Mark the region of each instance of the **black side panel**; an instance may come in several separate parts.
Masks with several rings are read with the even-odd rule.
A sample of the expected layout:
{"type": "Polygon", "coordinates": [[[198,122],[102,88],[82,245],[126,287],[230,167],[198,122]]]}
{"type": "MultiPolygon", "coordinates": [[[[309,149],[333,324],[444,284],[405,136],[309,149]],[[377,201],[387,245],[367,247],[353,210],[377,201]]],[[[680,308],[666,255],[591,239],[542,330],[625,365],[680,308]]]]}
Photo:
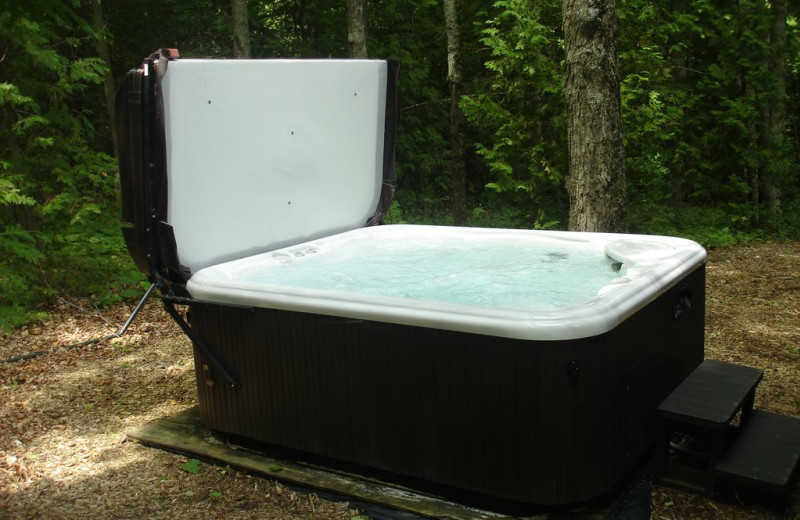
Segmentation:
{"type": "Polygon", "coordinates": [[[567,341],[528,341],[261,308],[240,308],[196,302],[191,304],[192,328],[238,377],[241,385],[232,391],[198,349],[194,352],[202,421],[212,429],[358,466],[361,473],[377,470],[480,496],[534,505],[567,505],[594,499],[616,488],[639,463],[655,441],[656,405],[703,360],[704,270],[702,266],[616,328],[599,336],[567,341]]]}
{"type": "Polygon", "coordinates": [[[135,69],[128,72],[116,95],[115,102],[115,111],[119,152],[119,158],[122,204],[122,231],[127,247],[137,266],[146,274],[150,274],[147,259],[147,241],[146,234],[147,218],[144,188],[143,141],[143,114],[142,69],[135,69]]]}

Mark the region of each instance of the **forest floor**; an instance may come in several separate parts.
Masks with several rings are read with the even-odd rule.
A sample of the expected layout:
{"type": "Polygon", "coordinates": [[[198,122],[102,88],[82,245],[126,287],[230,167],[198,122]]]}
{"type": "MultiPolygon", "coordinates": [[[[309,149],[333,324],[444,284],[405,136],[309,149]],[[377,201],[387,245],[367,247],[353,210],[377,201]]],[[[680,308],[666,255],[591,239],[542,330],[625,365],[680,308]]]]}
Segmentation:
{"type": "MultiPolygon", "coordinates": [[[[126,435],[148,422],[175,414],[196,405],[195,378],[190,344],[156,301],[149,302],[124,337],[70,350],[59,347],[115,333],[133,309],[128,304],[101,311],[87,307],[85,303],[60,298],[45,322],[0,335],[0,361],[34,351],[49,351],[44,356],[0,365],[0,518],[19,519],[127,518],[280,519],[354,519],[362,515],[347,502],[330,502],[311,494],[300,493],[274,481],[251,476],[229,468],[201,464],[196,473],[188,472],[187,458],[129,441],[126,435]]],[[[707,283],[706,357],[763,368],[765,377],[757,392],[756,407],[800,418],[800,242],[742,246],[709,252],[707,283]]],[[[654,485],[651,496],[652,519],[775,519],[800,518],[800,486],[796,486],[790,501],[778,507],[734,497],[720,502],[654,485]]]]}

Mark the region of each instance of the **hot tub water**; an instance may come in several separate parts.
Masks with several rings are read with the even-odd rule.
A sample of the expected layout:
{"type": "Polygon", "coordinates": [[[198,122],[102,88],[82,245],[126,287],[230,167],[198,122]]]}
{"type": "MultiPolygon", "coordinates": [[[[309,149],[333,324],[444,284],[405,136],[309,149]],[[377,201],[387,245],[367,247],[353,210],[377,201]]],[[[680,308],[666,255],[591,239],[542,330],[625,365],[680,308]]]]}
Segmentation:
{"type": "Polygon", "coordinates": [[[589,248],[566,242],[554,250],[551,244],[532,243],[506,239],[477,241],[454,237],[446,237],[433,240],[384,241],[363,240],[346,243],[313,243],[286,249],[267,255],[264,267],[243,274],[242,281],[273,286],[284,286],[314,290],[343,291],[353,293],[444,302],[493,308],[527,311],[559,308],[579,304],[598,295],[600,291],[624,277],[626,269],[604,252],[602,247],[589,248]]]}

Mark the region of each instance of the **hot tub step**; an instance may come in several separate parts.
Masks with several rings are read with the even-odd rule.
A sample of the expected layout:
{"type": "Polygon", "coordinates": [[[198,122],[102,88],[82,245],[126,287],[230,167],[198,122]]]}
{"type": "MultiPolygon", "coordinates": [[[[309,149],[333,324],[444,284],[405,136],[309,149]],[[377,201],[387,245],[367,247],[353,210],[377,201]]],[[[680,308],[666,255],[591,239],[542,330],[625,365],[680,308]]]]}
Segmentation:
{"type": "Polygon", "coordinates": [[[763,376],[763,370],[750,367],[712,360],[705,360],[658,406],[658,415],[662,418],[714,431],[723,431],[727,429],[736,414],[740,409],[746,416],[752,408],[755,391],[763,376]]]}
{"type": "Polygon", "coordinates": [[[691,491],[698,487],[710,494],[714,493],[716,485],[716,475],[713,470],[721,459],[732,436],[738,430],[730,425],[737,414],[741,413],[740,428],[749,425],[749,419],[752,414],[755,392],[763,376],[761,369],[712,360],[704,360],[658,407],[659,435],[654,476],[657,482],[684,488],[691,491]],[[699,478],[686,478],[679,464],[671,464],[669,458],[669,440],[675,431],[702,441],[706,448],[696,462],[697,466],[691,474],[699,478]]]}
{"type": "Polygon", "coordinates": [[[781,494],[787,492],[797,474],[798,462],[800,458],[800,419],[783,416],[755,409],[746,425],[741,431],[715,468],[715,473],[718,478],[739,484],[781,494]]]}

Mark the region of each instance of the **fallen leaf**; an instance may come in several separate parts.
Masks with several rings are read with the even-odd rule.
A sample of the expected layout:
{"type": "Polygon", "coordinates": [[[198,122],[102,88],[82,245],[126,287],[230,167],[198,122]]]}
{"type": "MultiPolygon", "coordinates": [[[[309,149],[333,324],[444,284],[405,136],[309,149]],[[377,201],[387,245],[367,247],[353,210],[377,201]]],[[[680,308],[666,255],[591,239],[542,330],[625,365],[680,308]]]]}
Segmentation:
{"type": "Polygon", "coordinates": [[[199,472],[201,463],[198,459],[191,459],[185,463],[180,466],[180,469],[188,473],[192,474],[196,474],[199,472]]]}

